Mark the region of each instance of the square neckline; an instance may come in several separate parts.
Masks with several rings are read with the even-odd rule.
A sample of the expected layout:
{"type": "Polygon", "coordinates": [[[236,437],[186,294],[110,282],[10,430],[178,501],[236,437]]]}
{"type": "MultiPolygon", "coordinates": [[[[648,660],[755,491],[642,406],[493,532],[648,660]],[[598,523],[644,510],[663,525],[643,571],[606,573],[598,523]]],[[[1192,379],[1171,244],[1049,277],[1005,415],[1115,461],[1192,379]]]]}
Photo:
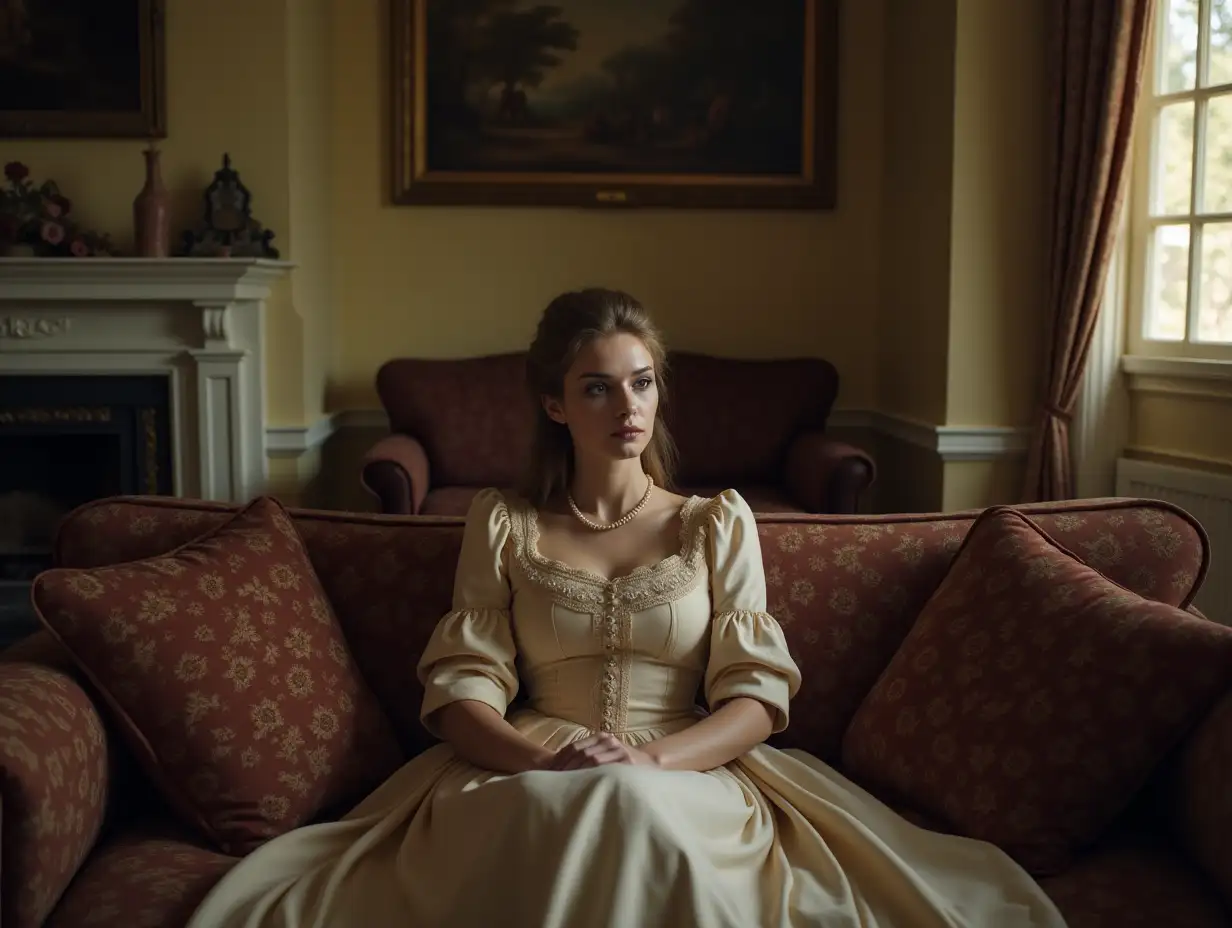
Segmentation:
{"type": "Polygon", "coordinates": [[[541,554],[539,550],[540,531],[538,510],[528,501],[523,501],[521,508],[525,519],[526,531],[521,543],[523,556],[541,570],[557,573],[573,579],[587,582],[606,588],[614,588],[671,569],[675,569],[689,558],[694,544],[693,523],[698,504],[706,502],[703,497],[694,495],[687,498],[676,511],[681,523],[678,535],[678,550],[652,563],[637,566],[631,571],[609,578],[595,571],[573,566],[541,554]]]}

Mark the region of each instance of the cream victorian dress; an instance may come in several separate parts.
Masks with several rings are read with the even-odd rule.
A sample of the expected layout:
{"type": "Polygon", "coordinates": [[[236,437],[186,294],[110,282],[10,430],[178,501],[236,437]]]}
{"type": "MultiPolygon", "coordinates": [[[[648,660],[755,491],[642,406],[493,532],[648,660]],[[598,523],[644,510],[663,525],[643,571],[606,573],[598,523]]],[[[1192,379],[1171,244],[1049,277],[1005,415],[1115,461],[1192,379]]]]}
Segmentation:
{"type": "MultiPolygon", "coordinates": [[[[659,928],[922,928],[964,926],[1063,928],[1063,919],[1035,882],[1006,855],[988,844],[918,829],[814,757],[761,745],[724,767],[701,773],[619,765],[576,771],[502,775],[475,768],[442,743],[411,760],[341,821],[305,827],[273,840],[240,862],[199,906],[189,928],[438,928],[659,928]]],[[[773,709],[775,731],[784,729],[799,676],[778,623],[767,613],[763,567],[753,514],[736,491],[685,503],[680,553],[612,582],[539,556],[534,509],[485,489],[471,507],[456,576],[453,611],[440,621],[418,667],[426,688],[423,715],[456,700],[480,700],[504,714],[521,686],[529,696],[528,707],[510,712],[509,721],[530,740],[555,748],[602,730],[638,746],[695,723],[699,688],[711,709],[736,696],[757,698],[773,709]]]]}

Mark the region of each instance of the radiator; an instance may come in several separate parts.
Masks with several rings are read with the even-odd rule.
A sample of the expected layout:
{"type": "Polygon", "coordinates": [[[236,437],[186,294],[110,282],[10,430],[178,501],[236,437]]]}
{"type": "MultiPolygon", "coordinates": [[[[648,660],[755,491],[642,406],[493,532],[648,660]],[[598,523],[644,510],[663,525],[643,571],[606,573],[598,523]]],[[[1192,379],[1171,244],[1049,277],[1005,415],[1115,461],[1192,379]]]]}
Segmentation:
{"type": "Polygon", "coordinates": [[[1207,617],[1232,627],[1232,476],[1223,474],[1121,457],[1117,463],[1116,495],[1157,499],[1172,503],[1186,510],[1202,524],[1209,536],[1211,549],[1211,564],[1204,583],[1194,603],[1207,617]]]}

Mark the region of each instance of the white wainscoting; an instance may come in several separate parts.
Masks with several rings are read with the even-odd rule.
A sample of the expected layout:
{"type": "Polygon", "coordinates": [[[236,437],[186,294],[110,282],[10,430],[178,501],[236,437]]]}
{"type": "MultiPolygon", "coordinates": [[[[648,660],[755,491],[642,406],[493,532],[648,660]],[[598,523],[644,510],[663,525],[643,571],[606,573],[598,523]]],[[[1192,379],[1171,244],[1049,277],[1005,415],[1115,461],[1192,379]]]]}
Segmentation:
{"type": "MultiPolygon", "coordinates": [[[[839,408],[833,410],[827,422],[829,427],[837,429],[868,429],[935,452],[944,461],[986,461],[1026,454],[1029,429],[999,426],[954,426],[923,423],[909,418],[871,410],[839,408]]],[[[315,447],[338,430],[357,428],[376,430],[389,429],[388,417],[382,409],[352,409],[336,412],[310,425],[295,427],[271,427],[267,429],[267,446],[271,454],[301,454],[315,447]]]]}
{"type": "Polygon", "coordinates": [[[1118,496],[1150,498],[1172,503],[1186,510],[1202,524],[1210,539],[1212,561],[1205,581],[1194,603],[1205,615],[1226,625],[1232,625],[1232,476],[1211,472],[1135,459],[1122,458],[1118,461],[1116,492],[1118,496]]]}

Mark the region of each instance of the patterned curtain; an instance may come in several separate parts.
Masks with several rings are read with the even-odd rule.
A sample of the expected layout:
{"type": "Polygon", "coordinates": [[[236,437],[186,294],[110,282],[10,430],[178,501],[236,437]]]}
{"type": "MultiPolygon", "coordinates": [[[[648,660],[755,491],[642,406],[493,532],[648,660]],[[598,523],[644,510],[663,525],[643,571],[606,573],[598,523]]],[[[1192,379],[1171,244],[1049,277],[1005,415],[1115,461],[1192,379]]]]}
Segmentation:
{"type": "Polygon", "coordinates": [[[1118,216],[1125,195],[1135,116],[1158,0],[1051,0],[1053,15],[1049,53],[1051,144],[1051,229],[1044,392],[1029,452],[1025,501],[1046,501],[1073,497],[1074,478],[1070,449],[1070,426],[1101,302],[1106,272],[1116,234],[1118,216]]]}

